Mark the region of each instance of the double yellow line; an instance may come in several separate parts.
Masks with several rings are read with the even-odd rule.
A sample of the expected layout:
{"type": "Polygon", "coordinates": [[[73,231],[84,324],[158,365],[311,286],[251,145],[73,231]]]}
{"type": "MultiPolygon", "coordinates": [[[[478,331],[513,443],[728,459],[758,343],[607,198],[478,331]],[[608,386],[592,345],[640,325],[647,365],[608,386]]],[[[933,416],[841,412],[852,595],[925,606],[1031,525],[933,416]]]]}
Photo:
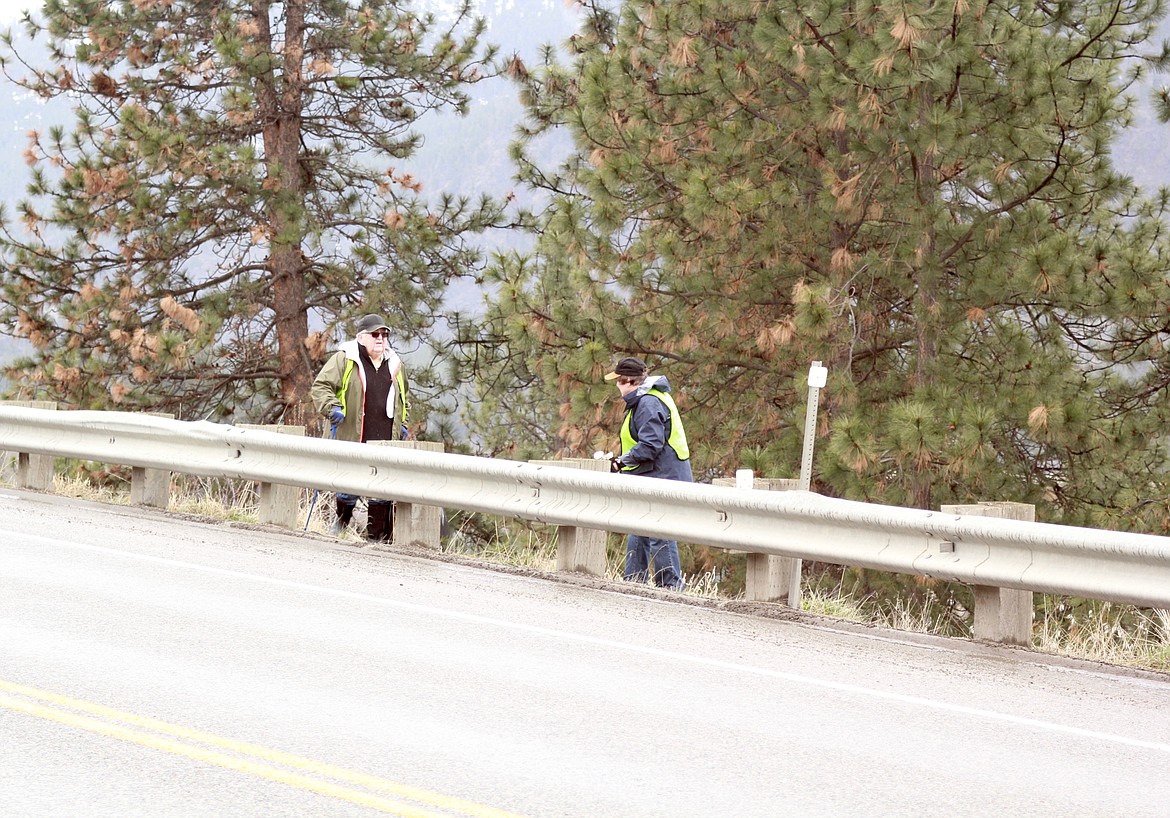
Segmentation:
{"type": "Polygon", "coordinates": [[[244,773],[371,808],[403,818],[450,818],[455,815],[475,818],[522,818],[515,814],[255,745],[226,738],[22,685],[0,680],[0,707],[244,773]]]}

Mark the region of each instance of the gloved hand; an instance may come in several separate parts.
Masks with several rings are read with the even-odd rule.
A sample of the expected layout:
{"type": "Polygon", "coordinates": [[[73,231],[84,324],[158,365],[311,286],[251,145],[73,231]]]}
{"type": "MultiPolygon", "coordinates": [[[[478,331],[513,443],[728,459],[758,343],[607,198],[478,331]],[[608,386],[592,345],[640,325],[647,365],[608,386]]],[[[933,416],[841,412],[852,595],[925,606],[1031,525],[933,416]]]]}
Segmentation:
{"type": "Polygon", "coordinates": [[[610,457],[610,469],[611,473],[621,473],[622,462],[619,457],[610,457]]]}
{"type": "Polygon", "coordinates": [[[406,440],[410,438],[409,429],[405,424],[401,424],[401,439],[406,440]]]}
{"type": "Polygon", "coordinates": [[[345,418],[345,411],[340,407],[333,407],[330,412],[330,422],[332,426],[339,426],[345,418]]]}

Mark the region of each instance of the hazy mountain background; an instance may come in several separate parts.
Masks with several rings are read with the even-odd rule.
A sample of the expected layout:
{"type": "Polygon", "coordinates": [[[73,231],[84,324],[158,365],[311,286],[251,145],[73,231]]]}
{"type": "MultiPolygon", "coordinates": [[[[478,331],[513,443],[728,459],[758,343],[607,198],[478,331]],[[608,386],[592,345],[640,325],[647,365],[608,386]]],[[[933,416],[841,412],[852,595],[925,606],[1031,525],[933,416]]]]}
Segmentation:
{"type": "MultiPolygon", "coordinates": [[[[504,78],[483,82],[473,89],[476,98],[468,116],[442,115],[421,122],[419,130],[426,139],[421,153],[402,166],[424,183],[424,195],[441,192],[504,195],[512,191],[523,197],[523,191],[514,190],[508,147],[523,113],[514,86],[504,78]]],[[[518,54],[527,64],[538,61],[542,45],[560,44],[573,33],[582,17],[569,0],[493,0],[480,3],[479,9],[490,25],[485,39],[500,46],[501,55],[518,54]]],[[[29,170],[22,158],[31,129],[45,129],[54,124],[72,125],[69,105],[61,100],[47,103],[27,95],[0,77],[0,93],[6,115],[0,125],[0,199],[11,219],[28,179],[29,170]]],[[[1170,126],[1158,124],[1149,100],[1155,86],[1170,83],[1170,76],[1151,76],[1138,90],[1140,101],[1134,125],[1118,140],[1113,157],[1117,168],[1147,190],[1170,185],[1170,149],[1167,145],[1170,126]]],[[[482,302],[482,292],[471,286],[455,287],[449,299],[453,308],[473,313],[482,302]]],[[[522,246],[515,235],[485,237],[484,246],[488,249],[522,246]]],[[[22,343],[0,334],[0,360],[10,359],[20,351],[22,343]]],[[[568,143],[548,145],[550,156],[569,149],[568,143]]],[[[20,49],[44,63],[43,53],[26,45],[20,49]]],[[[1163,27],[1163,36],[1170,37],[1170,22],[1163,27]]],[[[431,4],[442,12],[443,1],[431,4]]]]}

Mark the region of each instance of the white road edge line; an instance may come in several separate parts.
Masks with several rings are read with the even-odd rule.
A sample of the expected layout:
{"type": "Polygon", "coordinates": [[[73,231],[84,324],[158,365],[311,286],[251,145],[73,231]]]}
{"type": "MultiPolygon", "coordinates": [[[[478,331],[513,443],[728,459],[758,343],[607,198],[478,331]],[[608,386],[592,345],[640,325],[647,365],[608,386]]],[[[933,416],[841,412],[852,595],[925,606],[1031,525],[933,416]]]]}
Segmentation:
{"type": "Polygon", "coordinates": [[[268,584],[274,586],[365,602],[436,616],[614,649],[747,674],[780,679],[799,684],[939,710],[1058,733],[1162,752],[1170,753],[1170,743],[1149,741],[952,703],[815,678],[792,673],[714,659],[532,625],[394,600],[387,598],[182,561],[89,544],[78,543],[21,532],[2,530],[0,534],[34,540],[53,546],[63,546],[147,562],[268,584]]]}

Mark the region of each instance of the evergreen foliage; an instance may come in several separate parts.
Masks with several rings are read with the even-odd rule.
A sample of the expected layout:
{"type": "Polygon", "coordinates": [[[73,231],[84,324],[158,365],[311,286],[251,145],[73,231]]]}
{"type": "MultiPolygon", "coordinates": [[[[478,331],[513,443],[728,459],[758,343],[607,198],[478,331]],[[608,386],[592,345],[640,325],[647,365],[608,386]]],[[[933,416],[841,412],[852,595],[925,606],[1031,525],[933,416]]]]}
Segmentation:
{"type": "MultiPolygon", "coordinates": [[[[493,51],[480,43],[483,25],[466,3],[444,20],[390,0],[291,0],[281,3],[224,0],[48,0],[41,15],[23,18],[24,41],[6,31],[0,65],[8,78],[45,99],[67,98],[76,102],[74,127],[32,134],[25,158],[32,173],[26,197],[0,227],[0,329],[31,341],[36,352],[6,369],[14,393],[79,407],[169,411],[181,417],[237,417],[263,422],[306,422],[308,386],[327,353],[334,326],[350,337],[352,320],[364,312],[383,312],[403,349],[426,339],[448,283],[483,263],[466,237],[501,220],[500,203],[447,194],[428,202],[407,163],[420,145],[414,124],[432,111],[466,112],[469,86],[493,74],[493,51]],[[45,41],[51,56],[46,66],[25,62],[19,46],[45,41]]],[[[412,373],[412,384],[425,387],[426,372],[412,373]]]]}
{"type": "Polygon", "coordinates": [[[540,66],[512,65],[528,114],[514,151],[522,181],[550,198],[538,221],[536,252],[499,257],[488,272],[496,291],[485,324],[464,336],[477,349],[488,448],[524,432],[514,409],[542,414],[556,449],[577,456],[615,447],[621,403],[601,376],[619,355],[638,354],[671,379],[691,440],[696,474],[729,474],[749,451],[755,468],[773,477],[795,477],[800,463],[808,365],[819,359],[830,371],[822,394],[814,489],[845,498],[926,508],[989,499],[1036,503],[1040,520],[1164,531],[1170,527],[1164,472],[1169,291],[1165,193],[1149,199],[1108,162],[1110,144],[1132,116],[1129,89],[1142,72],[1165,65],[1166,50],[1148,43],[1163,10],[1160,0],[1010,5],[991,0],[859,4],[842,0],[630,0],[616,10],[594,2],[565,62],[550,48],[540,66]],[[542,139],[566,129],[576,148],[569,160],[552,168],[532,158],[542,139]]]}

